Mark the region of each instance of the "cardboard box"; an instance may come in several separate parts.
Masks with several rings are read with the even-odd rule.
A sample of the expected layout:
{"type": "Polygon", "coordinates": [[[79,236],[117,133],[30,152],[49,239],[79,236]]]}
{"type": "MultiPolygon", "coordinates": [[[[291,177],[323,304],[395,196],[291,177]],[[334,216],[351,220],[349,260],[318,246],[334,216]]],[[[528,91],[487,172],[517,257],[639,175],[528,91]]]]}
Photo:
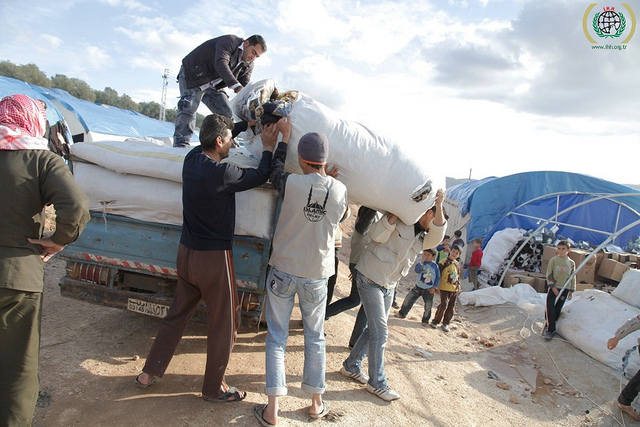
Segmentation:
{"type": "Polygon", "coordinates": [[[576,287],[576,291],[581,291],[587,289],[593,289],[594,287],[595,286],[591,283],[577,283],[576,287]]]}
{"type": "Polygon", "coordinates": [[[542,259],[543,265],[546,261],[547,264],[550,259],[556,255],[557,255],[557,252],[556,247],[547,245],[546,244],[543,248],[542,259]]]}
{"type": "Polygon", "coordinates": [[[503,287],[510,287],[514,285],[515,284],[520,283],[518,279],[514,277],[520,275],[522,275],[526,273],[522,270],[514,269],[508,269],[505,275],[503,282],[503,287]]]}
{"type": "Polygon", "coordinates": [[[582,282],[591,283],[595,282],[595,277],[597,269],[596,267],[597,263],[597,254],[589,257],[592,253],[591,251],[579,249],[572,249],[569,253],[569,257],[575,262],[576,268],[580,267],[581,263],[588,258],[587,262],[578,271],[576,275],[576,282],[582,282]]]}
{"type": "Polygon", "coordinates": [[[623,263],[627,263],[629,260],[629,254],[625,254],[627,253],[623,254],[619,254],[618,259],[619,262],[623,263]]]}
{"type": "MultiPolygon", "coordinates": [[[[576,266],[578,266],[593,252],[587,250],[579,249],[571,249],[569,253],[569,257],[575,262],[576,266]]],[[[595,264],[597,260],[596,256],[591,256],[587,262],[587,264],[595,264]]]]}
{"type": "Polygon", "coordinates": [[[630,266],[621,263],[617,263],[619,264],[616,264],[612,273],[611,279],[615,281],[620,282],[622,279],[623,274],[631,268],[630,266]]]}
{"type": "Polygon", "coordinates": [[[544,277],[534,277],[534,282],[533,286],[537,293],[546,293],[547,291],[547,279],[544,277]]]}
{"type": "Polygon", "coordinates": [[[611,258],[604,258],[597,273],[601,277],[607,279],[611,279],[612,274],[617,263],[619,262],[611,258]]]}
{"type": "Polygon", "coordinates": [[[603,260],[604,259],[606,258],[605,254],[603,251],[599,251],[601,252],[596,253],[596,271],[598,270],[603,260]]]}
{"type": "Polygon", "coordinates": [[[604,259],[598,271],[598,275],[604,278],[613,280],[618,282],[622,279],[622,275],[632,267],[619,262],[612,259],[604,259]]]}
{"type": "Polygon", "coordinates": [[[521,275],[515,276],[520,280],[519,283],[525,283],[530,285],[533,287],[535,280],[535,278],[525,274],[526,275],[521,275]]]}
{"type": "Polygon", "coordinates": [[[535,280],[535,278],[528,275],[528,273],[522,270],[509,269],[505,275],[502,286],[506,288],[511,287],[519,283],[526,283],[532,286],[535,280]]]}
{"type": "Polygon", "coordinates": [[[576,277],[576,282],[578,283],[582,282],[591,283],[595,283],[596,271],[596,263],[594,263],[585,265],[577,272],[576,277]]]}

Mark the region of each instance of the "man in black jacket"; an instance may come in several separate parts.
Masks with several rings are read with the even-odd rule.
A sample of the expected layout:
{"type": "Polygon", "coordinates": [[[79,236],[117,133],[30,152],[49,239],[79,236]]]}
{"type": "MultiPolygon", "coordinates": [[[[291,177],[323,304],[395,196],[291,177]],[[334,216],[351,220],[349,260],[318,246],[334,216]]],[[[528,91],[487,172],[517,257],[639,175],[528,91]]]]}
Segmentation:
{"type": "Polygon", "coordinates": [[[245,40],[234,35],[225,35],[207,41],[196,48],[183,59],[178,78],[179,87],[181,96],[177,106],[178,112],[175,120],[174,147],[188,147],[191,136],[194,131],[196,112],[201,101],[214,113],[220,114],[230,118],[233,116],[225,88],[231,89],[236,93],[249,83],[254,66],[253,61],[267,51],[266,43],[261,35],[253,35],[245,40]]]}

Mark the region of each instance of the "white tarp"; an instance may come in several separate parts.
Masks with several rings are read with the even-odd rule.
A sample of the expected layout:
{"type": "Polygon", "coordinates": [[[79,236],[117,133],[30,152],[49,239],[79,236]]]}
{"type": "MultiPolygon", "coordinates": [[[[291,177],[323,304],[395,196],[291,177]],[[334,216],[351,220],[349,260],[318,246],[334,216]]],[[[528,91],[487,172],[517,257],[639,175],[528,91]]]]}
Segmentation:
{"type": "MultiPolygon", "coordinates": [[[[565,303],[561,316],[556,325],[558,334],[573,345],[593,358],[619,371],[622,369],[622,359],[626,352],[638,343],[639,330],[621,340],[616,348],[610,351],[606,347],[607,340],[615,335],[615,331],[630,318],[639,314],[640,310],[622,301],[607,293],[596,290],[587,290],[575,292],[573,298],[565,303]]],[[[537,319],[544,323],[546,295],[537,293],[530,285],[521,283],[509,288],[489,287],[470,292],[462,292],[458,298],[462,305],[487,306],[512,303],[529,313],[531,321],[537,319]]],[[[627,372],[635,373],[640,367],[640,361],[637,351],[631,356],[627,372]]]]}
{"type": "MultiPolygon", "coordinates": [[[[639,330],[631,334],[620,341],[615,349],[609,351],[606,347],[607,340],[614,336],[616,330],[629,319],[639,314],[640,310],[620,300],[605,292],[594,290],[585,290],[576,297],[574,302],[564,310],[561,318],[557,323],[557,330],[562,337],[593,358],[617,370],[621,369],[622,359],[627,350],[638,344],[639,330]]],[[[636,351],[631,361],[630,371],[637,372],[639,367],[636,351]]]]}
{"type": "Polygon", "coordinates": [[[622,279],[613,291],[611,295],[620,300],[639,309],[640,309],[640,270],[632,269],[624,273],[622,279]]]}
{"type": "MultiPolygon", "coordinates": [[[[382,211],[395,213],[403,222],[410,224],[415,223],[426,210],[433,206],[437,188],[445,188],[444,177],[431,175],[429,168],[430,162],[424,160],[424,156],[416,156],[409,153],[401,144],[375,132],[359,123],[345,119],[327,107],[301,92],[292,103],[290,116],[292,124],[292,130],[285,169],[293,173],[301,173],[297,159],[297,144],[301,136],[309,132],[320,132],[327,135],[330,144],[328,163],[339,167],[338,179],[346,185],[350,202],[367,206],[382,211]],[[430,182],[432,190],[423,200],[419,197],[430,182]]],[[[259,156],[262,151],[262,143],[259,136],[249,136],[244,143],[253,155],[259,156]]],[[[264,86],[264,81],[259,81],[244,88],[237,96],[245,100],[244,92],[254,93],[256,87],[264,86]]]]}
{"type": "MultiPolygon", "coordinates": [[[[71,146],[72,155],[78,158],[73,163],[73,170],[76,181],[89,197],[91,210],[119,215],[150,222],[182,225],[182,196],[181,173],[184,157],[189,150],[170,147],[160,147],[149,142],[140,141],[136,142],[103,141],[98,143],[79,143],[71,146]]],[[[235,234],[252,236],[269,239],[273,233],[278,192],[274,189],[262,188],[255,188],[250,190],[236,194],[236,223],[235,234]]],[[[233,149],[226,161],[242,167],[256,167],[259,161],[243,149],[233,149]]]]}
{"type": "Polygon", "coordinates": [[[190,151],[184,148],[164,147],[145,141],[115,141],[86,142],[73,144],[70,149],[71,155],[118,173],[132,174],[172,181],[182,183],[182,167],[185,155],[190,151]]]}

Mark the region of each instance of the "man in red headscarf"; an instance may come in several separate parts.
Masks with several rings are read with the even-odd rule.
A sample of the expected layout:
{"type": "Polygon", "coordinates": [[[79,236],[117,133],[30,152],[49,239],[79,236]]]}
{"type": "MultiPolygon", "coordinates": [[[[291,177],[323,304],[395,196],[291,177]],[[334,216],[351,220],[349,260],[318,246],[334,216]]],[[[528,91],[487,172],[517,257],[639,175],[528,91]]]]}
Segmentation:
{"type": "Polygon", "coordinates": [[[13,95],[0,99],[0,201],[0,264],[0,426],[30,426],[39,391],[38,363],[44,270],[44,263],[68,244],[76,240],[89,219],[88,199],[78,186],[62,158],[48,150],[47,140],[43,138],[46,127],[45,104],[24,95],[13,95]],[[50,237],[43,237],[45,218],[44,206],[52,203],[56,212],[56,230],[50,237]]]}

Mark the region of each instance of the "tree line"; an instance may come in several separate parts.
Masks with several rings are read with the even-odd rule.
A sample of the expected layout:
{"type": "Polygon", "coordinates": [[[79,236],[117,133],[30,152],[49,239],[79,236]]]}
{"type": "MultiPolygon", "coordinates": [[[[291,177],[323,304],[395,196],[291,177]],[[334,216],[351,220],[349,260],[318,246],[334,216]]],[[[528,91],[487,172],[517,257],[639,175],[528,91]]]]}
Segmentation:
{"type": "MultiPolygon", "coordinates": [[[[126,94],[119,95],[117,91],[110,87],[106,87],[102,90],[96,90],[92,88],[83,80],[76,78],[71,78],[61,74],[56,74],[49,79],[35,64],[17,65],[9,61],[0,61],[0,75],[23,81],[27,83],[43,87],[61,89],[66,91],[74,97],[91,102],[108,105],[127,110],[131,110],[155,119],[159,118],[161,106],[158,102],[153,101],[136,103],[126,94]]],[[[174,123],[177,112],[175,108],[165,108],[165,121],[174,123]]],[[[196,124],[198,127],[204,118],[202,114],[197,114],[196,124]]]]}

